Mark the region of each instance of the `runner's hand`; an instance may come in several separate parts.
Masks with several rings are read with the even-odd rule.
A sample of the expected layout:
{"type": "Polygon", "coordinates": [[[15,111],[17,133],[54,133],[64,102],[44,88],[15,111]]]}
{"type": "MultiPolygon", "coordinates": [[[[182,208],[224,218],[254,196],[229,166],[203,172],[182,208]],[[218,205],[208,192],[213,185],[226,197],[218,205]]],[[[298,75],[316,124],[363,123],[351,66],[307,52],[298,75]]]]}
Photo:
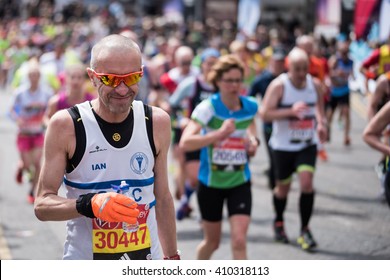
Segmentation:
{"type": "Polygon", "coordinates": [[[306,103],[302,101],[298,101],[293,104],[292,108],[294,116],[298,118],[299,119],[303,119],[305,114],[309,108],[306,103]]]}
{"type": "Polygon", "coordinates": [[[235,125],[235,120],[231,118],[232,119],[227,119],[223,122],[221,127],[219,129],[220,136],[220,140],[223,140],[230,136],[230,134],[234,132],[236,128],[235,125]]]}
{"type": "Polygon", "coordinates": [[[250,137],[245,139],[246,145],[245,143],[247,153],[249,157],[251,157],[255,156],[257,149],[260,145],[260,140],[256,137],[252,136],[250,137]]]}
{"type": "Polygon", "coordinates": [[[98,218],[107,222],[126,222],[130,224],[134,224],[137,222],[137,218],[139,214],[139,210],[137,208],[137,203],[132,199],[124,195],[118,193],[112,192],[102,193],[94,195],[91,200],[92,204],[92,208],[94,215],[98,218]]]}

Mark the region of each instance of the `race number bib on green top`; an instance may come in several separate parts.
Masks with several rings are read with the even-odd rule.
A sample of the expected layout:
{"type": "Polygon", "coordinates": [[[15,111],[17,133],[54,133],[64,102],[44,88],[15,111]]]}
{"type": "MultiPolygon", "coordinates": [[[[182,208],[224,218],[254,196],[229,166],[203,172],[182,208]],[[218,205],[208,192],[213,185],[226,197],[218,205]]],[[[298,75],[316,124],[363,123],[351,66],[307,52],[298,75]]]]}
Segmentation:
{"type": "Polygon", "coordinates": [[[140,214],[138,218],[139,228],[137,232],[125,232],[122,227],[122,223],[111,223],[103,221],[99,219],[93,219],[92,243],[94,258],[115,259],[119,256],[125,253],[131,257],[134,253],[151,247],[151,241],[150,232],[146,223],[149,212],[150,209],[146,209],[145,205],[138,205],[138,209],[140,210],[140,214]]]}
{"type": "Polygon", "coordinates": [[[212,159],[212,163],[218,165],[243,165],[247,163],[247,156],[244,139],[242,138],[228,138],[215,144],[213,148],[212,159]]]}
{"type": "Polygon", "coordinates": [[[302,120],[290,120],[289,123],[289,133],[290,141],[293,142],[299,142],[311,140],[314,136],[315,119],[304,119],[302,120]]]}

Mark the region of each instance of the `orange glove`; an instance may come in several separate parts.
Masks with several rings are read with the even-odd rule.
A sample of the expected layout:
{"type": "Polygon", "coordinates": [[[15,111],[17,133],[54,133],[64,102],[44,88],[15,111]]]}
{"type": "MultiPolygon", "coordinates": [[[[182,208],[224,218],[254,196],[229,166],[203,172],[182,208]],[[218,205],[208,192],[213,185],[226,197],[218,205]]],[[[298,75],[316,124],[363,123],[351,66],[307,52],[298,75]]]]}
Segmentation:
{"type": "Polygon", "coordinates": [[[130,224],[134,224],[137,222],[137,218],[139,214],[139,210],[137,208],[137,203],[132,199],[124,195],[118,193],[112,192],[102,193],[94,195],[91,200],[92,207],[93,213],[96,217],[107,222],[125,222],[130,224]]]}

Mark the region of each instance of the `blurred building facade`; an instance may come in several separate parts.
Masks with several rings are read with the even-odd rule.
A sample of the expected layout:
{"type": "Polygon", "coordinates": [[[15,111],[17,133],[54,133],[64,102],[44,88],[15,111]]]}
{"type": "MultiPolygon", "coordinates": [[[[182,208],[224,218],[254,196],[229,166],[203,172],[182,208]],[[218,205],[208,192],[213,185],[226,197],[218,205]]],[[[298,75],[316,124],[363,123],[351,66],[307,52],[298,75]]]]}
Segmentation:
{"type": "Polygon", "coordinates": [[[55,14],[63,11],[68,12],[76,12],[78,6],[82,5],[86,6],[107,7],[114,4],[118,7],[122,7],[125,12],[140,17],[147,15],[165,15],[170,19],[180,21],[204,21],[210,18],[218,20],[229,20],[236,23],[238,20],[238,10],[240,2],[256,2],[260,17],[259,23],[269,26],[276,25],[284,25],[291,29],[286,31],[292,31],[297,25],[305,32],[317,32],[334,34],[340,31],[346,33],[350,32],[353,28],[353,20],[354,8],[358,0],[0,0],[0,17],[3,18],[10,15],[24,17],[39,16],[40,7],[52,5],[53,9],[47,12],[55,14]]]}

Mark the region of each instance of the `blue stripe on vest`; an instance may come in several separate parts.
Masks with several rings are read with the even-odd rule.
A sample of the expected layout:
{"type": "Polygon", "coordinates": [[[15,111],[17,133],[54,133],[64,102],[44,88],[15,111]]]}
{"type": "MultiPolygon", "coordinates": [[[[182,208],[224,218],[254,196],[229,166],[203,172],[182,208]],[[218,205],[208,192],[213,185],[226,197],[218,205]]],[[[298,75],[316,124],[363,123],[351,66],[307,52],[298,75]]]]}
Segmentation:
{"type": "Polygon", "coordinates": [[[156,200],[154,200],[150,203],[149,204],[149,209],[150,209],[156,205],[156,200]]]}
{"type": "MultiPolygon", "coordinates": [[[[64,179],[64,183],[69,186],[74,188],[81,189],[111,189],[113,184],[114,185],[120,185],[122,180],[115,180],[102,182],[88,183],[78,183],[70,181],[65,178],[64,179]]],[[[131,187],[143,187],[151,185],[154,183],[154,177],[150,177],[152,178],[138,180],[130,179],[125,179],[126,183],[131,187]]]]}

